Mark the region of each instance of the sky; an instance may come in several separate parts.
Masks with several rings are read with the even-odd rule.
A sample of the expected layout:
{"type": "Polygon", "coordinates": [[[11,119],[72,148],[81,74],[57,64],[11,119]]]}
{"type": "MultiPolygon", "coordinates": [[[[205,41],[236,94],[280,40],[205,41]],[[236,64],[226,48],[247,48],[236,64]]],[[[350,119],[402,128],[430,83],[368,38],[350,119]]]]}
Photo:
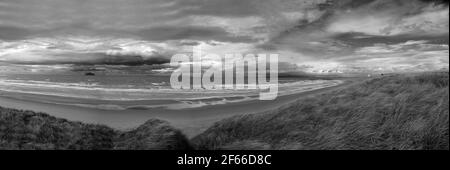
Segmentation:
{"type": "Polygon", "coordinates": [[[198,47],[205,53],[227,54],[232,53],[262,53],[279,54],[279,68],[285,71],[325,74],[330,73],[403,72],[449,70],[449,6],[447,0],[263,0],[38,0],[0,0],[0,64],[45,65],[72,64],[141,65],[166,65],[174,54],[192,52],[193,47],[198,47]]]}

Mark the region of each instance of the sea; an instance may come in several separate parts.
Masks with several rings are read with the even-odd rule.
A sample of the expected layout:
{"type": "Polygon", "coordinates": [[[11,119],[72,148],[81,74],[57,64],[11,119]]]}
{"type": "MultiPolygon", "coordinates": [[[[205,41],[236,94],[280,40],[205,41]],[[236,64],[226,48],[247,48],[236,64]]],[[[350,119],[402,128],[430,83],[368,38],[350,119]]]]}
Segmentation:
{"type": "MultiPolygon", "coordinates": [[[[40,102],[83,107],[88,107],[109,110],[144,109],[156,108],[177,109],[192,108],[252,100],[259,100],[259,94],[262,90],[229,90],[221,89],[217,90],[195,89],[175,89],[170,86],[170,74],[157,74],[153,72],[148,73],[124,72],[114,72],[96,71],[92,72],[84,71],[33,71],[31,72],[8,72],[0,74],[0,96],[24,100],[32,100],[40,102]],[[91,75],[86,73],[94,73],[91,75]]],[[[341,80],[319,79],[311,79],[293,76],[295,77],[279,77],[278,82],[278,96],[304,92],[337,85],[343,82],[341,80]]]]}

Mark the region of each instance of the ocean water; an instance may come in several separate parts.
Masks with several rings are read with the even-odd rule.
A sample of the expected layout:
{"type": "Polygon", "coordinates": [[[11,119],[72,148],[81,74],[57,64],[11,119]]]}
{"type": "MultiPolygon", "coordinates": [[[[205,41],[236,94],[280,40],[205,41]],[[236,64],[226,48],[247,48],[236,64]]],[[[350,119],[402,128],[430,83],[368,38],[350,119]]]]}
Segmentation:
{"type": "MultiPolygon", "coordinates": [[[[18,98],[26,100],[35,100],[40,102],[88,107],[110,110],[137,109],[149,109],[157,107],[163,107],[169,109],[180,109],[191,108],[245,101],[250,100],[258,100],[260,90],[183,90],[171,88],[169,80],[171,75],[139,74],[100,74],[93,76],[85,76],[84,73],[72,73],[58,74],[46,73],[44,74],[34,73],[32,74],[6,74],[0,75],[0,95],[6,97],[18,98]]],[[[337,85],[343,82],[339,80],[310,80],[293,77],[284,77],[279,79],[279,96],[313,90],[337,85]]]]}

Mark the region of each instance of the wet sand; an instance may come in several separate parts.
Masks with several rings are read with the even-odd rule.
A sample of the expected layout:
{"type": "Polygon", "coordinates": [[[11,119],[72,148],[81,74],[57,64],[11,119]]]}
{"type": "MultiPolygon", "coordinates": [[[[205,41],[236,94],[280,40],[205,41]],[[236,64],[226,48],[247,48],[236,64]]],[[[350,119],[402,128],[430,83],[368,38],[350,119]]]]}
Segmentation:
{"type": "Polygon", "coordinates": [[[139,109],[115,110],[107,110],[103,109],[45,103],[40,102],[34,98],[27,99],[25,96],[20,99],[8,97],[0,95],[0,106],[4,107],[43,112],[56,117],[63,118],[73,121],[79,121],[87,123],[92,123],[103,124],[121,130],[135,128],[149,119],[156,118],[169,121],[172,125],[180,130],[190,138],[204,131],[215,122],[231,116],[242,114],[258,113],[274,109],[294,101],[298,98],[323,92],[349,85],[351,81],[346,81],[340,85],[289,95],[281,96],[274,100],[268,101],[254,100],[207,106],[196,108],[189,108],[178,110],[172,110],[163,108],[139,109]]]}

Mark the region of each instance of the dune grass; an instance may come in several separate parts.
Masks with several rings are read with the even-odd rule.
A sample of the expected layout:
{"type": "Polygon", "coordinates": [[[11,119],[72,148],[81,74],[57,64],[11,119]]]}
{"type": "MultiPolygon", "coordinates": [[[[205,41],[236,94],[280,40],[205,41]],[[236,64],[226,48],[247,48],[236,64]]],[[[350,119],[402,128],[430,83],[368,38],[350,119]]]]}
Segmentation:
{"type": "Polygon", "coordinates": [[[216,123],[203,133],[193,138],[192,142],[197,149],[359,149],[425,149],[429,150],[438,149],[449,149],[449,76],[447,71],[442,73],[428,73],[386,76],[372,79],[341,89],[300,99],[292,104],[266,113],[241,115],[229,118],[216,123]]]}
{"type": "Polygon", "coordinates": [[[218,122],[201,134],[188,141],[180,131],[173,128],[165,121],[153,119],[130,131],[118,131],[106,126],[74,122],[53,117],[46,114],[0,107],[0,149],[157,149],[163,150],[172,149],[177,150],[194,149],[256,149],[410,149],[449,149],[449,74],[445,72],[387,76],[376,78],[345,87],[329,92],[320,93],[301,99],[283,107],[264,113],[235,116],[218,122]]]}
{"type": "Polygon", "coordinates": [[[124,132],[115,130],[104,125],[86,124],[53,117],[43,113],[34,113],[36,112],[4,108],[0,107],[0,149],[14,149],[33,150],[37,149],[48,150],[52,149],[59,150],[63,150],[67,149],[74,150],[98,150],[121,149],[158,150],[178,150],[191,149],[189,142],[181,132],[171,127],[167,122],[155,119],[148,120],[147,122],[133,130],[124,132]]]}

